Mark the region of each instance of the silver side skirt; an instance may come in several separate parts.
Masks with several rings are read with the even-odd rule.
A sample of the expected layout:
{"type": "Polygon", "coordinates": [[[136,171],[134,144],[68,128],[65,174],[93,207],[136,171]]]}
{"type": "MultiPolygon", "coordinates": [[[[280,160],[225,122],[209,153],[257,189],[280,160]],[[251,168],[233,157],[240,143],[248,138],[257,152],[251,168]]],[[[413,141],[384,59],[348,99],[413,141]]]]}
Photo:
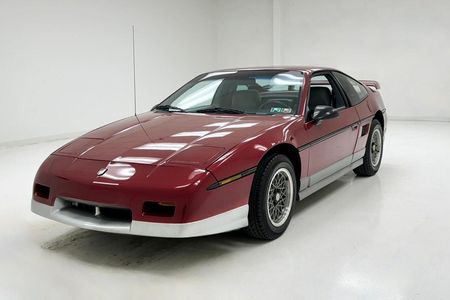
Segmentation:
{"type": "MultiPolygon", "coordinates": [[[[358,160],[351,162],[353,160],[351,156],[350,159],[346,158],[336,163],[327,169],[326,171],[333,170],[333,173],[324,178],[319,179],[321,180],[316,179],[322,175],[316,174],[310,177],[304,178],[301,181],[306,183],[301,186],[301,190],[299,194],[301,200],[305,198],[324,187],[333,182],[354,169],[355,168],[363,164],[363,158],[359,158],[358,160]],[[346,165],[342,167],[343,163],[346,165]],[[339,168],[336,170],[337,167],[341,167],[339,168]],[[314,182],[312,179],[315,178],[314,182]]],[[[356,153],[357,157],[361,157],[361,153],[356,153]]],[[[325,173],[321,171],[317,173],[325,173]]]]}

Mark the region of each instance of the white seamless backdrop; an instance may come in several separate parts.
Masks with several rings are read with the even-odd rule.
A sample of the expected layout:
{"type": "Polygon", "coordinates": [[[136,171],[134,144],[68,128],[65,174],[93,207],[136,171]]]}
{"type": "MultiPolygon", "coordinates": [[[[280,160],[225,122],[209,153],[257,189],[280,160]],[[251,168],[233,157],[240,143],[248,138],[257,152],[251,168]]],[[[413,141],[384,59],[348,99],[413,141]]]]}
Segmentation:
{"type": "Polygon", "coordinates": [[[51,0],[0,0],[0,145],[43,139],[88,130],[114,120],[133,114],[133,93],[131,51],[131,24],[136,25],[136,47],[138,112],[146,111],[185,82],[199,73],[218,68],[271,65],[320,65],[336,67],[360,79],[375,79],[380,81],[384,98],[391,118],[419,120],[450,120],[450,103],[448,96],[449,72],[450,20],[446,15],[450,8],[450,1],[438,0],[431,3],[420,0],[378,1],[360,0],[318,1],[294,0],[167,0],[163,1],[51,0]]]}
{"type": "Polygon", "coordinates": [[[441,120],[450,121],[450,100],[449,96],[450,74],[450,19],[448,15],[450,8],[450,1],[399,0],[395,1],[383,0],[374,1],[364,0],[343,0],[333,1],[319,0],[311,1],[275,0],[280,2],[280,42],[281,64],[307,64],[332,66],[350,74],[358,79],[375,79],[380,81],[384,98],[391,118],[417,120],[441,120]]]}
{"type": "Polygon", "coordinates": [[[41,139],[85,131],[134,113],[132,70],[132,23],[136,28],[137,79],[139,111],[144,111],[196,74],[207,71],[215,67],[216,58],[215,31],[213,24],[213,2],[209,0],[182,1],[178,0],[148,1],[68,0],[64,1],[52,0],[0,0],[0,143],[7,144],[16,141],[41,139]]]}

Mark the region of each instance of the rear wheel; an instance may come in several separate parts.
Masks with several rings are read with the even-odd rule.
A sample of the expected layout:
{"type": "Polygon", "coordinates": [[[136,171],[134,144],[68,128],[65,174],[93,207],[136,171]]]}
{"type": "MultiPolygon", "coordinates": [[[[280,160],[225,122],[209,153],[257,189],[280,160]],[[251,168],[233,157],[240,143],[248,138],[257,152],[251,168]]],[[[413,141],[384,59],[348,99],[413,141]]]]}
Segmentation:
{"type": "Polygon", "coordinates": [[[355,174],[359,176],[372,176],[376,174],[380,167],[383,151],[383,130],[381,125],[378,120],[374,119],[372,122],[371,127],[366,145],[366,151],[364,156],[362,165],[354,169],[355,174]]]}
{"type": "Polygon", "coordinates": [[[263,160],[259,165],[253,181],[249,204],[249,214],[248,218],[249,226],[243,230],[248,234],[256,238],[270,240],[277,239],[286,229],[290,221],[296,198],[297,188],[295,173],[291,161],[284,155],[278,154],[274,154],[263,160]]]}

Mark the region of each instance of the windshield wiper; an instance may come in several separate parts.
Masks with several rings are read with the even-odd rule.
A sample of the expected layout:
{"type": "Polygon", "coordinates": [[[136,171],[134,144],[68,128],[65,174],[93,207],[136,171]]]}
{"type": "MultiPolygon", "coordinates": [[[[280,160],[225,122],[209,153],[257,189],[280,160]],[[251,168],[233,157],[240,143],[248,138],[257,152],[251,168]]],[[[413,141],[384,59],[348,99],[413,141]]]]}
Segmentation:
{"type": "Polygon", "coordinates": [[[174,106],[170,105],[158,105],[152,108],[154,109],[151,110],[160,110],[167,111],[186,112],[184,109],[174,106]]]}
{"type": "Polygon", "coordinates": [[[197,110],[196,111],[196,112],[201,113],[218,113],[235,114],[244,114],[245,112],[243,111],[230,108],[216,107],[211,107],[209,108],[205,108],[197,110]]]}

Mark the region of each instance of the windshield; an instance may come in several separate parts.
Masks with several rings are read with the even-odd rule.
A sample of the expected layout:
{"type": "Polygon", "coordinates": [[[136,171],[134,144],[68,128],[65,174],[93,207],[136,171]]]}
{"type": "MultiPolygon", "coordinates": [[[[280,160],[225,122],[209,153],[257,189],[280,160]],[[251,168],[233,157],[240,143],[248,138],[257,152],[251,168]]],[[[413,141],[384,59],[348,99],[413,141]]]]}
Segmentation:
{"type": "Polygon", "coordinates": [[[227,113],[234,114],[238,113],[255,114],[295,114],[297,111],[300,92],[303,85],[303,73],[296,71],[265,70],[263,71],[250,71],[216,72],[203,75],[188,83],[161,103],[153,108],[156,110],[161,110],[183,112],[216,113],[227,113]]]}

